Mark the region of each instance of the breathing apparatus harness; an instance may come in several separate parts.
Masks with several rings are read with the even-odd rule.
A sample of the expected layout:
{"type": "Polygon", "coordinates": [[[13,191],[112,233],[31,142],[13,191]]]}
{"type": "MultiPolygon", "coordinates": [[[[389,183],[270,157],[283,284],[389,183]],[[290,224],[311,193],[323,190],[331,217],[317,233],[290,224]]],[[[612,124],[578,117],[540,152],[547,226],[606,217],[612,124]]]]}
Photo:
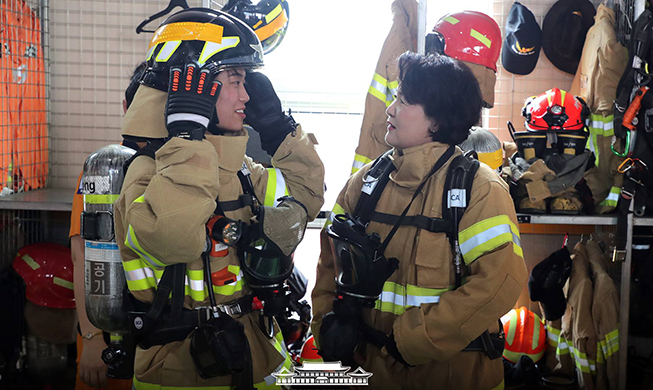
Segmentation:
{"type": "MultiPolygon", "coordinates": [[[[242,324],[231,317],[242,316],[256,310],[260,311],[259,324],[263,333],[270,338],[274,337],[273,317],[287,314],[291,298],[303,293],[290,290],[298,283],[283,283],[293,272],[292,257],[286,265],[287,274],[280,275],[275,283],[266,284],[256,279],[256,275],[243,264],[243,253],[257,252],[256,248],[243,249],[250,239],[260,242],[262,233],[256,227],[262,224],[263,207],[257,199],[247,166],[245,162],[237,175],[244,192],[238,199],[230,201],[218,201],[211,224],[207,224],[207,239],[202,255],[204,274],[204,282],[209,289],[209,306],[192,310],[184,309],[186,264],[167,265],[157,286],[153,302],[149,304],[138,301],[128,294],[124,306],[128,313],[128,324],[137,344],[144,348],[184,340],[194,331],[191,337],[190,352],[200,376],[205,379],[232,374],[236,389],[253,389],[252,362],[250,347],[242,324]],[[217,304],[212,289],[214,285],[210,267],[210,253],[218,247],[227,249],[227,245],[237,247],[245,279],[255,292],[228,304],[217,304]],[[224,212],[237,210],[249,206],[253,214],[261,219],[261,224],[249,225],[225,217],[224,212]]],[[[143,155],[154,158],[154,152],[164,144],[157,141],[146,146],[125,163],[125,172],[136,157],[143,155]]],[[[280,204],[285,202],[299,205],[305,212],[305,207],[299,202],[289,197],[283,197],[280,204]]],[[[257,253],[264,257],[275,251],[259,249],[257,253]]]]}
{"type": "MultiPolygon", "coordinates": [[[[398,266],[398,259],[386,259],[383,254],[390,241],[400,226],[413,226],[430,232],[447,234],[453,250],[453,262],[455,274],[455,288],[461,287],[464,270],[458,239],[458,225],[466,209],[473,182],[479,163],[470,153],[453,159],[446,175],[442,206],[443,218],[431,218],[423,215],[407,216],[409,208],[428,181],[452,156],[455,149],[452,145],[437,161],[428,175],[418,187],[408,205],[400,216],[375,211],[376,205],[395,168],[390,156],[392,151],[386,152],[375,161],[365,177],[362,192],[353,215],[343,214],[336,215],[332,225],[326,229],[332,242],[336,261],[336,271],[340,273],[336,276],[337,294],[334,304],[334,312],[325,315],[322,326],[332,326],[337,332],[321,331],[321,354],[325,360],[350,358],[361,338],[380,348],[385,346],[389,354],[403,364],[409,366],[400,355],[392,334],[388,336],[364,323],[359,313],[362,307],[372,308],[382,292],[384,284],[398,266]],[[365,230],[371,221],[394,226],[382,243],[377,233],[366,234],[365,230]],[[365,256],[368,263],[366,271],[359,263],[358,269],[353,259],[357,249],[361,252],[369,251],[365,256]],[[350,335],[352,342],[346,343],[341,340],[330,340],[339,332],[350,335]],[[358,327],[358,332],[352,332],[351,323],[358,327]],[[351,242],[360,244],[352,247],[351,242]]],[[[469,344],[463,351],[483,351],[493,360],[502,355],[505,338],[502,333],[492,335],[487,331],[469,344]]]]}

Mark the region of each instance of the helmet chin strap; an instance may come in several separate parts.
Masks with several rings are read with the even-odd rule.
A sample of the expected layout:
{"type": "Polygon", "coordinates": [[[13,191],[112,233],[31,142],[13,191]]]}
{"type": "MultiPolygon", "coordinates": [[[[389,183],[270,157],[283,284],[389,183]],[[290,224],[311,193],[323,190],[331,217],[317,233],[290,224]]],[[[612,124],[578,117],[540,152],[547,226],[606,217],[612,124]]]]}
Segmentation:
{"type": "Polygon", "coordinates": [[[218,127],[219,120],[217,115],[217,111],[214,107],[213,113],[208,125],[207,129],[211,134],[216,135],[222,135],[226,132],[218,127]]]}

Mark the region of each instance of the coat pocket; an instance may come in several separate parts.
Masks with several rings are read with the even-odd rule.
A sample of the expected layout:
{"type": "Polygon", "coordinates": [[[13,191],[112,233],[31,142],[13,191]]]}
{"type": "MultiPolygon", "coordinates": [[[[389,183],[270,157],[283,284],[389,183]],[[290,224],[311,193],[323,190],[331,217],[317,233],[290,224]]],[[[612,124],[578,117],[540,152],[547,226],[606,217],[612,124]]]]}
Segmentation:
{"type": "Polygon", "coordinates": [[[433,233],[426,231],[422,231],[419,238],[415,261],[416,267],[416,279],[418,287],[437,288],[448,288],[451,284],[452,251],[448,237],[443,233],[433,233]]]}

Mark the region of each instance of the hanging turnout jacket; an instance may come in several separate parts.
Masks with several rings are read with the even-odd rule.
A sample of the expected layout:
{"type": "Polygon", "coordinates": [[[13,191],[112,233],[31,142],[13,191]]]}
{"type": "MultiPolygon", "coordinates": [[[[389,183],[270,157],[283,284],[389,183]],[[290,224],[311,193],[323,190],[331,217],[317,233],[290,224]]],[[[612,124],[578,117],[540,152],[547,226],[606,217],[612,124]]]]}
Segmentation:
{"type": "MultiPolygon", "coordinates": [[[[246,130],[222,136],[208,135],[204,141],[190,141],[179,138],[173,138],[157,151],[154,159],[147,157],[137,157],[127,171],[120,197],[115,204],[116,235],[130,292],[139,302],[152,302],[160,278],[166,266],[179,263],[187,264],[185,308],[192,309],[208,305],[208,291],[204,283],[201,255],[206,239],[206,224],[216,207],[217,197],[222,202],[236,200],[244,192],[236,173],[245,165],[250,171],[255,193],[264,205],[273,206],[277,198],[287,193],[305,204],[311,220],[317,215],[323,203],[323,185],[324,167],[306,133],[299,126],[294,134],[289,134],[273,156],[273,168],[265,168],[244,155],[248,136],[246,130]]],[[[205,380],[200,377],[189,352],[190,336],[184,340],[137,350],[134,371],[134,388],[147,390],[174,389],[228,389],[232,384],[231,375],[205,380]]],[[[278,326],[274,325],[275,337],[269,340],[259,327],[258,310],[234,319],[243,324],[253,359],[253,380],[258,389],[274,385],[275,379],[271,374],[283,367],[290,369],[291,361],[278,326]]],[[[166,133],[163,115],[167,94],[141,85],[126,116],[123,133],[158,139],[166,133]]],[[[219,276],[219,282],[211,287],[218,304],[231,303],[253,292],[244,281],[236,249],[229,248],[228,253],[210,254],[211,274],[219,276]]],[[[225,211],[226,216],[235,220],[249,221],[253,214],[249,206],[231,211],[225,211]]]]}
{"type": "Polygon", "coordinates": [[[384,111],[392,102],[397,91],[398,83],[398,71],[397,60],[400,55],[407,51],[415,51],[417,36],[417,0],[395,0],[392,4],[393,24],[382,48],[371,84],[366,95],[363,119],[359,140],[352,167],[352,173],[354,173],[383,153],[392,148],[384,141],[387,129],[387,116],[384,111]]]}
{"type": "MultiPolygon", "coordinates": [[[[573,249],[572,260],[572,269],[568,284],[567,308],[562,318],[562,324],[557,342],[556,356],[559,368],[564,372],[570,372],[568,365],[570,362],[575,365],[576,379],[580,388],[588,390],[596,389],[594,378],[596,374],[597,350],[597,338],[592,319],[593,286],[589,274],[589,264],[587,252],[584,244],[579,242],[573,249]]],[[[554,335],[557,330],[551,329],[554,335]]]]}
{"type": "MultiPolygon", "coordinates": [[[[399,352],[407,362],[415,367],[408,368],[394,360],[386,351],[364,342],[360,349],[362,359],[358,362],[364,370],[374,374],[369,381],[370,389],[503,389],[503,369],[501,359],[490,360],[484,352],[463,352],[465,347],[487,329],[492,333],[499,331],[497,320],[514,306],[527,282],[527,271],[524,263],[513,203],[504,180],[482,163],[475,177],[471,193],[468,197],[468,207],[461,220],[458,235],[468,273],[463,285],[455,290],[451,245],[445,233],[435,233],[409,226],[400,227],[390,242],[384,255],[399,259],[399,267],[385,283],[383,290],[373,309],[364,309],[362,317],[367,324],[388,335],[393,331],[399,352]]],[[[419,185],[449,145],[433,142],[407,149],[402,152],[395,150],[392,156],[396,167],[376,206],[377,212],[399,215],[407,205],[419,185]]],[[[321,235],[321,254],[318,264],[316,285],[312,293],[314,316],[311,328],[318,344],[322,317],[332,310],[336,287],[335,283],[334,256],[324,229],[321,235]]],[[[451,158],[428,182],[412,204],[407,216],[424,215],[430,218],[441,218],[443,189],[451,158]]],[[[332,215],[353,212],[360,196],[364,176],[372,165],[368,164],[351,177],[338,197],[332,215]]],[[[371,221],[366,233],[376,232],[384,239],[393,226],[371,221]]],[[[457,147],[454,156],[461,155],[457,147]]]]}
{"type": "Polygon", "coordinates": [[[592,309],[592,317],[598,341],[597,352],[597,375],[596,379],[597,389],[618,389],[619,359],[619,293],[613,280],[607,272],[608,259],[596,241],[590,240],[586,245],[591,272],[594,285],[592,309]]]}
{"type": "MultiPolygon", "coordinates": [[[[614,134],[613,123],[613,103],[616,98],[616,91],[619,81],[627,66],[628,58],[626,48],[621,45],[617,39],[615,31],[615,12],[602,4],[598,6],[594,24],[588,31],[579,66],[571,87],[570,92],[583,98],[586,102],[590,110],[590,136],[588,140],[588,148],[594,152],[595,158],[596,172],[588,171],[586,178],[589,187],[593,192],[598,214],[613,211],[617,204],[623,179],[621,174],[616,171],[622,160],[611,152],[611,145],[614,134]]],[[[624,146],[615,145],[621,151],[624,146]]]]}

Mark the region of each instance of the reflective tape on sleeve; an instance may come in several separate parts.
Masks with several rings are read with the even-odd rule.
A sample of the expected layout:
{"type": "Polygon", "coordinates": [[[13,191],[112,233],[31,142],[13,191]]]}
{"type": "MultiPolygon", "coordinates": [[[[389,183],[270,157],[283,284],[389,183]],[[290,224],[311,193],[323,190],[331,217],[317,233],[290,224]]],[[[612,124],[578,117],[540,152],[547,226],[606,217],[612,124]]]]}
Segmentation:
{"type": "Polygon", "coordinates": [[[160,268],[165,267],[164,263],[157,259],[142,248],[138,240],[133,228],[131,224],[128,227],[128,229],[124,244],[138,254],[140,258],[147,262],[151,266],[155,268],[160,268]]]}
{"type": "Polygon", "coordinates": [[[598,204],[602,206],[616,207],[618,203],[621,191],[621,187],[612,187],[609,194],[608,195],[603,201],[598,204]]]}
{"type": "Polygon", "coordinates": [[[325,228],[332,224],[333,221],[336,215],[345,213],[345,211],[340,205],[336,203],[333,208],[331,212],[329,214],[325,223],[324,228],[325,228]]]}
{"type": "Polygon", "coordinates": [[[373,74],[373,79],[369,88],[368,91],[370,94],[385,103],[386,102],[387,88],[387,84],[388,84],[387,80],[377,73],[373,74]]]}
{"type": "Polygon", "coordinates": [[[483,220],[465,229],[459,233],[460,248],[465,262],[468,265],[485,253],[493,250],[507,243],[512,243],[514,253],[523,258],[523,253],[520,244],[520,237],[518,229],[506,214],[493,217],[483,220]]]}
{"type": "Polygon", "coordinates": [[[418,307],[424,304],[434,304],[439,303],[441,295],[445,292],[451,290],[451,288],[439,289],[427,288],[411,285],[403,286],[393,282],[387,281],[384,285],[381,293],[375,304],[375,309],[384,312],[388,312],[397,315],[401,315],[408,309],[412,307],[418,307]]]}
{"type": "Polygon", "coordinates": [[[354,161],[352,165],[351,175],[352,174],[353,174],[360,170],[362,167],[371,162],[373,160],[365,156],[359,154],[355,154],[354,161]]]}
{"type": "Polygon", "coordinates": [[[289,194],[284,177],[281,171],[277,168],[267,168],[268,175],[266,191],[264,202],[264,206],[277,206],[279,202],[278,203],[278,199],[289,194]]]}

